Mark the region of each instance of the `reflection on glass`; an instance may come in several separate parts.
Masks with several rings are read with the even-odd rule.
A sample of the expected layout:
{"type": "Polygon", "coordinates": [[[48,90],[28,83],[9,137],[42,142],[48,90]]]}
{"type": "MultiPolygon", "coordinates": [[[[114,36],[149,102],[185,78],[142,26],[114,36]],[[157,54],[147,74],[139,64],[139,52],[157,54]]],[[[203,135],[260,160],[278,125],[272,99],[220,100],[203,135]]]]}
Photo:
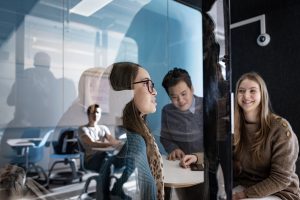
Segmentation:
{"type": "MultiPolygon", "coordinates": [[[[161,85],[164,74],[173,67],[180,67],[189,71],[194,87],[194,93],[203,98],[202,73],[202,50],[202,17],[200,12],[175,1],[148,0],[130,1],[113,1],[87,17],[69,11],[81,1],[77,0],[70,0],[66,2],[48,0],[32,1],[19,5],[17,0],[13,0],[2,6],[0,12],[5,17],[0,20],[1,37],[0,46],[0,61],[1,67],[0,88],[2,92],[0,99],[1,112],[5,114],[0,116],[0,134],[1,140],[0,161],[1,167],[10,162],[7,156],[13,154],[13,150],[7,145],[6,140],[12,137],[20,137],[25,128],[38,128],[43,132],[49,129],[55,129],[52,140],[57,139],[61,130],[65,128],[77,128],[87,122],[86,113],[86,108],[93,103],[99,103],[103,109],[100,124],[106,125],[114,136],[118,136],[122,122],[122,109],[128,101],[132,98],[132,94],[124,93],[120,98],[120,93],[109,90],[109,64],[119,61],[132,61],[143,65],[152,76],[156,91],[157,112],[147,118],[147,123],[161,152],[166,153],[159,140],[161,125],[161,111],[163,106],[171,102],[161,85]],[[37,62],[49,63],[37,66],[34,55],[41,55],[37,62]],[[190,19],[198,21],[197,27],[190,19]]],[[[48,158],[53,148],[44,147],[44,160],[40,164],[46,171],[53,161],[48,158]]],[[[134,169],[128,175],[141,173],[134,169]]],[[[140,161],[136,159],[133,163],[140,161]]]]}
{"type": "MultiPolygon", "coordinates": [[[[132,84],[144,80],[151,80],[151,77],[146,69],[139,65],[129,62],[120,62],[113,65],[110,76],[110,82],[113,90],[117,92],[122,91],[132,92],[133,98],[128,102],[126,104],[123,110],[122,119],[123,123],[122,126],[126,132],[127,136],[126,142],[117,157],[121,157],[124,159],[125,167],[122,177],[118,184],[126,184],[130,176],[137,170],[138,187],[136,187],[136,194],[140,194],[140,199],[164,199],[164,193],[162,167],[162,158],[154,138],[146,122],[146,116],[156,111],[156,97],[157,93],[155,89],[152,94],[148,90],[147,84],[132,84]]],[[[116,195],[123,197],[123,192],[117,186],[116,191],[116,195]]]]}
{"type": "Polygon", "coordinates": [[[229,115],[230,111],[229,102],[229,73],[229,69],[227,59],[229,57],[224,54],[228,51],[226,46],[224,22],[223,7],[223,1],[216,1],[206,7],[211,10],[204,10],[203,17],[204,31],[204,74],[204,94],[205,98],[204,105],[205,110],[204,114],[205,124],[205,150],[208,162],[209,162],[209,177],[210,199],[222,199],[231,198],[231,148],[227,148],[231,146],[230,119],[229,115]]]}

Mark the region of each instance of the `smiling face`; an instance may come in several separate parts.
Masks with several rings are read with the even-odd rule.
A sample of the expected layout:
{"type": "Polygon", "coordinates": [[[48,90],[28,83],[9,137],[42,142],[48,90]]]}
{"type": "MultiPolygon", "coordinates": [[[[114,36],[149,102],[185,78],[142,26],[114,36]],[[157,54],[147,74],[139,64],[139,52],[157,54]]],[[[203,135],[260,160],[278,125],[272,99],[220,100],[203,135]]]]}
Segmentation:
{"type": "Polygon", "coordinates": [[[189,88],[185,81],[179,81],[175,86],[169,87],[168,92],[169,92],[169,96],[174,106],[178,108],[178,109],[182,111],[186,111],[191,107],[193,100],[193,88],[189,88]]]}
{"type": "Polygon", "coordinates": [[[261,100],[261,91],[258,83],[252,80],[246,79],[244,79],[240,84],[238,88],[237,94],[237,98],[238,104],[242,109],[245,117],[247,119],[254,119],[256,118],[260,108],[261,100]]]}
{"type": "Polygon", "coordinates": [[[139,67],[137,76],[136,77],[134,81],[133,87],[134,93],[134,102],[137,108],[141,113],[141,117],[142,116],[146,114],[153,113],[156,111],[156,104],[157,106],[156,99],[157,92],[154,87],[152,91],[154,92],[150,93],[148,87],[151,87],[151,82],[145,80],[151,80],[149,73],[144,69],[140,67],[139,67]]]}

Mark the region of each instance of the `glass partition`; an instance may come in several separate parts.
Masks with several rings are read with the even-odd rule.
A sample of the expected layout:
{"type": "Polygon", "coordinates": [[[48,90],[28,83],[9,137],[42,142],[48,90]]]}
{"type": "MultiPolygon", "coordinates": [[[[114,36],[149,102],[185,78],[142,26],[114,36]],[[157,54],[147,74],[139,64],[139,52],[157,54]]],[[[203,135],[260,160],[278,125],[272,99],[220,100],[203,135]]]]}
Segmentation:
{"type": "Polygon", "coordinates": [[[232,155],[231,151],[232,141],[231,143],[232,132],[231,121],[232,123],[231,112],[231,107],[230,103],[231,99],[230,95],[231,87],[230,83],[231,73],[229,58],[230,53],[229,42],[229,1],[225,0],[220,1],[215,1],[204,3],[203,10],[203,16],[204,22],[203,31],[205,34],[203,43],[204,53],[206,55],[204,59],[204,97],[208,97],[205,100],[204,105],[206,109],[204,120],[205,144],[205,150],[209,165],[209,181],[210,199],[231,199],[232,177],[232,155]]]}
{"type": "MultiPolygon", "coordinates": [[[[160,143],[161,129],[161,113],[164,106],[171,103],[171,99],[162,86],[162,81],[167,72],[175,67],[185,69],[190,75],[193,87],[193,93],[203,99],[202,13],[196,9],[172,0],[141,0],[131,1],[123,0],[107,1],[108,3],[87,8],[79,7],[87,1],[71,0],[33,0],[21,2],[14,0],[0,2],[0,61],[1,65],[0,86],[2,94],[0,100],[1,115],[0,120],[0,132],[1,144],[0,149],[1,168],[12,161],[16,155],[16,151],[6,142],[10,139],[24,137],[24,129],[39,129],[39,135],[33,137],[41,137],[50,130],[55,130],[48,141],[56,141],[62,131],[69,128],[76,128],[87,123],[87,108],[93,103],[99,103],[102,108],[102,115],[100,123],[106,125],[113,135],[118,135],[122,124],[122,110],[125,103],[133,97],[129,94],[123,95],[121,99],[114,96],[109,91],[109,66],[115,62],[126,61],[138,63],[148,71],[154,83],[158,94],[156,98],[157,104],[157,112],[148,116],[147,123],[162,154],[167,155],[166,148],[160,143]]],[[[49,157],[53,150],[51,145],[43,150],[42,159],[36,162],[47,171],[53,162],[49,157]]],[[[193,149],[185,154],[194,153],[193,149]]],[[[203,123],[201,115],[199,123],[203,123]]]]}

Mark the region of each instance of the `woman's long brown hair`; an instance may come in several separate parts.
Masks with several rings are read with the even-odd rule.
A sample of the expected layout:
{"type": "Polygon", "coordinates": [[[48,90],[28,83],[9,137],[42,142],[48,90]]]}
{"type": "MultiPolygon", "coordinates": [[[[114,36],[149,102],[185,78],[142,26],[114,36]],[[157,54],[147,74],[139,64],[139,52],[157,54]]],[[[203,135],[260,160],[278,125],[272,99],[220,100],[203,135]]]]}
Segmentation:
{"type": "Polygon", "coordinates": [[[259,160],[262,159],[261,154],[265,148],[265,144],[270,128],[270,122],[272,114],[273,114],[266,85],[264,81],[258,73],[254,72],[250,72],[242,75],[237,82],[235,92],[235,104],[234,121],[235,125],[234,130],[234,153],[238,158],[243,150],[243,145],[246,139],[245,134],[243,130],[244,129],[245,119],[242,108],[238,104],[237,100],[238,90],[240,85],[243,80],[247,79],[256,82],[259,86],[261,94],[261,102],[259,106],[259,128],[257,136],[251,146],[251,152],[255,160],[259,160]]]}
{"type": "MultiPolygon", "coordinates": [[[[128,90],[133,89],[133,83],[138,74],[138,72],[140,65],[134,63],[128,62],[118,62],[120,63],[115,63],[110,75],[110,82],[114,90],[118,91],[123,90],[128,90]]],[[[127,103],[123,110],[123,127],[130,131],[134,132],[141,135],[145,139],[147,146],[152,142],[151,137],[149,137],[149,133],[150,133],[149,129],[146,124],[146,114],[142,117],[140,112],[135,105],[132,99],[129,103],[127,103]]]]}

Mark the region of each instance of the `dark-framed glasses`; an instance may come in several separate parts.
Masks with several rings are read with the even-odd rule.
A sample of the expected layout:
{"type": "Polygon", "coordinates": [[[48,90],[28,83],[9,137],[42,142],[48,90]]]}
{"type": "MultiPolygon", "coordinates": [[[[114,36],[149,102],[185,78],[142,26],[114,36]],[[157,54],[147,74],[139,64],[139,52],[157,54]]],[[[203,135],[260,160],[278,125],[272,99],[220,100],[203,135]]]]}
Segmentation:
{"type": "Polygon", "coordinates": [[[154,91],[154,82],[153,84],[152,80],[148,79],[146,80],[135,82],[132,83],[132,84],[145,83],[147,84],[147,87],[150,94],[151,92],[151,95],[154,91]]]}

